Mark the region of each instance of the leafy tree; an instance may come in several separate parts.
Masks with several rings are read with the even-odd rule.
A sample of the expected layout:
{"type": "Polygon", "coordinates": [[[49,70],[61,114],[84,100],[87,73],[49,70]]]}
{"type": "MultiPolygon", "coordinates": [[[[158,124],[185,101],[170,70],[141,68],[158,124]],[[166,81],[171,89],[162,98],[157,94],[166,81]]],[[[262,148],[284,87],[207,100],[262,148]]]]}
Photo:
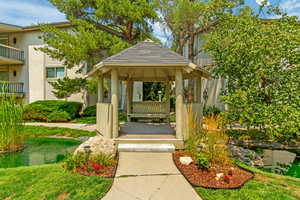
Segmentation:
{"type": "MultiPolygon", "coordinates": [[[[159,11],[161,15],[161,21],[166,28],[171,32],[173,39],[173,47],[179,54],[183,54],[184,45],[188,44],[188,58],[193,62],[195,58],[200,52],[195,48],[195,40],[197,35],[201,33],[209,30],[213,27],[218,23],[220,17],[227,13],[231,13],[233,8],[235,8],[244,2],[241,0],[157,0],[158,4],[159,11]]],[[[191,102],[193,98],[193,81],[189,81],[189,98],[191,102]]]]}
{"type": "Polygon", "coordinates": [[[216,65],[213,71],[216,76],[220,76],[227,79],[227,89],[224,94],[223,99],[225,104],[229,105],[229,110],[225,112],[225,117],[232,123],[238,123],[247,127],[258,128],[270,138],[275,138],[279,140],[286,141],[299,138],[300,134],[300,55],[299,47],[300,45],[300,28],[298,19],[295,17],[290,17],[284,14],[279,19],[273,20],[262,20],[252,12],[250,8],[244,8],[240,15],[235,16],[229,14],[225,15],[211,34],[207,34],[207,40],[205,46],[206,51],[213,57],[216,65]]]}
{"type": "Polygon", "coordinates": [[[161,91],[162,99],[162,100],[165,99],[165,94],[166,84],[163,82],[144,82],[143,85],[143,100],[146,101],[158,101],[159,99],[159,97],[158,92],[161,91]]]}
{"type": "MultiPolygon", "coordinates": [[[[54,58],[64,62],[65,65],[69,68],[80,65],[82,67],[77,71],[81,73],[86,66],[89,68],[106,57],[116,53],[150,36],[152,31],[150,23],[157,19],[156,13],[154,9],[154,5],[149,0],[48,0],[55,6],[65,15],[72,25],[71,29],[63,29],[54,27],[50,25],[42,25],[41,30],[46,33],[40,37],[49,45],[39,49],[54,58]]],[[[59,83],[55,84],[56,88],[64,88],[64,91],[57,91],[57,93],[64,93],[63,96],[71,93],[73,89],[65,87],[69,84],[63,83],[62,79],[59,83]],[[60,86],[56,84],[65,84],[60,86]]],[[[77,82],[83,83],[83,80],[77,82]]],[[[71,80],[64,79],[69,82],[71,80]]]]}

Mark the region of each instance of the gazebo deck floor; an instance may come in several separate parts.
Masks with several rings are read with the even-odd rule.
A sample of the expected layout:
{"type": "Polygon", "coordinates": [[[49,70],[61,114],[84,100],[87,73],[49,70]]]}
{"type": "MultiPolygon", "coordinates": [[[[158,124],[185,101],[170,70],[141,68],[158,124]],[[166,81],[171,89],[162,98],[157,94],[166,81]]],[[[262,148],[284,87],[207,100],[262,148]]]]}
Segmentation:
{"type": "Polygon", "coordinates": [[[128,122],[126,123],[121,125],[120,128],[120,134],[119,138],[132,138],[147,139],[145,138],[153,139],[157,138],[158,139],[168,138],[169,139],[174,139],[176,134],[175,131],[170,124],[164,123],[146,123],[132,122],[128,122]]]}

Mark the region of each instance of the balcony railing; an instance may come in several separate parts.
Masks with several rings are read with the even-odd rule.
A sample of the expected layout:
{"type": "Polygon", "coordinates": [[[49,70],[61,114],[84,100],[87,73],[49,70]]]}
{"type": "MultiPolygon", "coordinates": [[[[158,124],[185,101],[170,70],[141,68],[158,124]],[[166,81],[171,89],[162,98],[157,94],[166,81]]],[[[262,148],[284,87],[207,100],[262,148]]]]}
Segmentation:
{"type": "Polygon", "coordinates": [[[22,94],[23,96],[24,92],[24,83],[20,82],[1,81],[0,82],[0,93],[15,94],[22,94]]]}
{"type": "Polygon", "coordinates": [[[20,61],[24,61],[24,51],[23,51],[19,49],[8,46],[1,44],[0,45],[0,56],[11,59],[19,60],[20,61]]]}

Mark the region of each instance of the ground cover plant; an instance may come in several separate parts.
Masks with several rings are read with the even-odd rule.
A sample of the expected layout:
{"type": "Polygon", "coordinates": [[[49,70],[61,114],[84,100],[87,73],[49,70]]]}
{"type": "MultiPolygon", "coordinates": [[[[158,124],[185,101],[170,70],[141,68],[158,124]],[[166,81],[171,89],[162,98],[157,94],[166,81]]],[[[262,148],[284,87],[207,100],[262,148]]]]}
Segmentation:
{"type": "Polygon", "coordinates": [[[24,127],[23,136],[26,137],[37,137],[56,136],[63,136],[72,137],[76,138],[81,136],[81,137],[85,136],[86,137],[91,137],[96,136],[96,132],[94,131],[89,131],[66,128],[54,127],[37,126],[33,126],[27,125],[24,127]]]}
{"type": "Polygon", "coordinates": [[[106,178],[85,176],[67,171],[60,166],[60,164],[50,164],[46,165],[5,169],[0,169],[0,199],[11,200],[38,199],[42,199],[53,200],[62,199],[83,200],[81,199],[90,200],[100,199],[105,195],[112,185],[112,179],[106,178]]]}
{"type": "Polygon", "coordinates": [[[0,99],[0,153],[3,152],[7,152],[16,151],[21,149],[23,144],[23,131],[24,125],[22,117],[23,109],[23,108],[22,104],[18,103],[17,102],[15,97],[11,96],[9,96],[4,93],[5,94],[1,94],[0,99]]]}
{"type": "Polygon", "coordinates": [[[24,111],[23,116],[24,120],[31,120],[47,122],[65,122],[75,118],[78,117],[82,107],[82,103],[78,102],[70,102],[59,100],[45,100],[41,101],[37,101],[33,103],[29,104],[24,107],[24,111]]]}

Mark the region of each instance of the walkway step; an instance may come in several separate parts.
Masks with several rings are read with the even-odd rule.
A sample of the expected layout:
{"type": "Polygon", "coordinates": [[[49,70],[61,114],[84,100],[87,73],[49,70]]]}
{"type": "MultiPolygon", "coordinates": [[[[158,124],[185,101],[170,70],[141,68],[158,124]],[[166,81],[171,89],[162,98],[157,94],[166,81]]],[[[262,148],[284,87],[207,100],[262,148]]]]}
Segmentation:
{"type": "Polygon", "coordinates": [[[118,147],[118,151],[121,152],[174,152],[175,150],[175,146],[172,144],[119,144],[118,147]]]}
{"type": "Polygon", "coordinates": [[[182,139],[162,138],[126,138],[117,138],[113,140],[118,144],[172,144],[174,145],[176,149],[183,149],[184,145],[184,143],[182,139]]]}

